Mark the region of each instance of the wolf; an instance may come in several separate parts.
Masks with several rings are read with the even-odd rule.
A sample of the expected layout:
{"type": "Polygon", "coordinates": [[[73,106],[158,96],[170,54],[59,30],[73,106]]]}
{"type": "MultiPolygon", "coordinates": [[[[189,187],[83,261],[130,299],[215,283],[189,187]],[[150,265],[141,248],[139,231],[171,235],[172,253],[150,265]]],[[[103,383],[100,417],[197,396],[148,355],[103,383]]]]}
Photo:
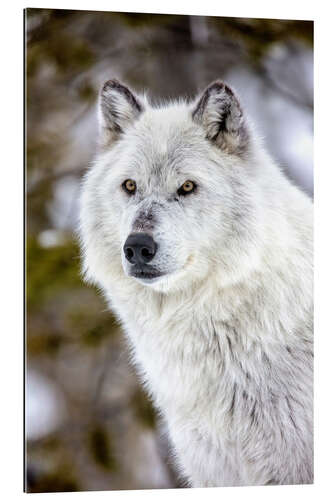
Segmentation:
{"type": "Polygon", "coordinates": [[[152,105],[146,95],[137,94],[114,78],[104,84],[99,97],[99,144],[96,158],[83,180],[80,208],[80,238],[85,279],[101,288],[111,308],[122,324],[140,377],[161,416],[165,420],[180,474],[190,487],[203,487],[313,483],[312,369],[313,359],[312,324],[312,201],[288,179],[266,151],[259,136],[234,91],[222,81],[213,82],[195,99],[184,99],[152,105]]]}

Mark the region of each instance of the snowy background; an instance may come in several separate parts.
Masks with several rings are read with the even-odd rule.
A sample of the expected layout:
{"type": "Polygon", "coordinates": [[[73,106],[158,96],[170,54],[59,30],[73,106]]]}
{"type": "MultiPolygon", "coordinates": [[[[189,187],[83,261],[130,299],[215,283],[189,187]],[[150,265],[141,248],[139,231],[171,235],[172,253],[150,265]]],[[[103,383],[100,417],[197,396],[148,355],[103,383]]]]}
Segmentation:
{"type": "Polygon", "coordinates": [[[79,253],[74,233],[77,223],[80,180],[94,154],[96,141],[96,97],[103,82],[115,76],[139,91],[146,89],[153,100],[193,95],[219,77],[235,88],[255,123],[269,150],[290,178],[312,197],[313,191],[313,22],[250,19],[27,9],[26,14],[26,120],[27,266],[26,467],[27,489],[32,492],[119,489],[166,488],[184,486],[170,463],[167,438],[128,361],[128,352],[120,331],[97,291],[82,284],[79,273],[79,253]]]}

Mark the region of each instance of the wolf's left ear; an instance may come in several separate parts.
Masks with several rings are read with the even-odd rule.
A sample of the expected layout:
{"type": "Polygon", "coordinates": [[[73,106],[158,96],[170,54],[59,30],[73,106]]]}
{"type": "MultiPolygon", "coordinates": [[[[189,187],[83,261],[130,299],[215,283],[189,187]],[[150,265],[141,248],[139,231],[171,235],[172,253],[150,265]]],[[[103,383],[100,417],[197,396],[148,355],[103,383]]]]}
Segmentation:
{"type": "Polygon", "coordinates": [[[134,122],[139,116],[143,112],[144,108],[138,97],[131,92],[128,87],[114,79],[108,81],[104,84],[100,94],[100,106],[99,110],[100,124],[100,137],[102,145],[106,145],[123,133],[130,124],[134,122]]]}
{"type": "Polygon", "coordinates": [[[201,97],[196,102],[192,114],[193,120],[205,129],[207,138],[219,147],[227,152],[240,155],[246,151],[249,140],[249,135],[241,107],[238,100],[231,89],[221,81],[216,81],[206,88],[201,97]]]}

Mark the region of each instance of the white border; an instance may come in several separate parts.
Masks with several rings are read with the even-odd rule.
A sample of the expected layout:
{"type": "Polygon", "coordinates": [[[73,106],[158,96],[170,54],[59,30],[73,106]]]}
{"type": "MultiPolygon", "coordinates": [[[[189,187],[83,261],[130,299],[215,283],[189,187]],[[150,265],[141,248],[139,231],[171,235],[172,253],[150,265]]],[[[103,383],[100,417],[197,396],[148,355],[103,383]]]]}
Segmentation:
{"type": "MultiPolygon", "coordinates": [[[[2,176],[0,200],[1,230],[1,315],[1,416],[0,467],[2,496],[7,499],[23,497],[22,444],[23,440],[22,425],[23,414],[22,393],[23,368],[22,361],[23,348],[22,341],[22,277],[23,273],[22,256],[22,214],[23,210],[22,193],[23,188],[22,175],[22,102],[23,84],[22,80],[23,8],[30,7],[133,12],[157,12],[164,13],[296,19],[315,19],[315,77],[316,85],[315,104],[315,199],[316,283],[315,287],[316,309],[315,319],[316,351],[315,361],[316,459],[315,486],[252,487],[196,490],[158,490],[146,491],[71,493],[57,494],[64,498],[119,498],[126,499],[157,498],[222,498],[243,498],[252,499],[289,497],[294,499],[327,498],[333,482],[331,451],[333,446],[332,435],[333,424],[332,405],[332,378],[331,361],[333,342],[331,303],[332,263],[333,255],[332,238],[332,169],[332,91],[333,87],[331,63],[332,31],[332,17],[329,10],[330,2],[319,1],[306,3],[301,0],[271,2],[255,0],[247,1],[234,0],[230,2],[208,1],[196,4],[189,1],[170,0],[166,2],[140,1],[98,1],[78,0],[34,1],[29,4],[20,1],[4,3],[1,9],[2,19],[1,35],[2,39],[1,75],[2,161],[2,176]]],[[[48,498],[51,494],[39,494],[38,498],[48,498]]]]}

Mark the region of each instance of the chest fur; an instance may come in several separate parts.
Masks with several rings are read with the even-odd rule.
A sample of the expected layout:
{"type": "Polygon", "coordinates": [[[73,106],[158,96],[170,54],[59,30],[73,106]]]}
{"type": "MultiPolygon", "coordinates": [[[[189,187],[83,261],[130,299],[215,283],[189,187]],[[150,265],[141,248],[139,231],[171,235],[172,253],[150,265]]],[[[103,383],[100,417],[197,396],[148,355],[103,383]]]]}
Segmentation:
{"type": "MultiPolygon", "coordinates": [[[[214,308],[211,302],[194,304],[176,301],[161,304],[137,300],[125,322],[125,327],[133,347],[134,356],[143,380],[158,407],[167,415],[168,420],[182,420],[196,428],[203,425],[220,433],[222,429],[228,429],[235,420],[253,417],[253,408],[259,403],[269,411],[293,389],[291,381],[297,370],[308,371],[308,357],[306,344],[298,338],[298,346],[292,336],[284,337],[266,329],[262,318],[250,317],[244,313],[231,314],[227,307],[220,309],[214,308]]],[[[275,324],[270,317],[270,329],[275,324]]],[[[308,383],[308,377],[303,377],[304,384],[308,383]]],[[[276,323],[281,324],[281,318],[276,323]]]]}

